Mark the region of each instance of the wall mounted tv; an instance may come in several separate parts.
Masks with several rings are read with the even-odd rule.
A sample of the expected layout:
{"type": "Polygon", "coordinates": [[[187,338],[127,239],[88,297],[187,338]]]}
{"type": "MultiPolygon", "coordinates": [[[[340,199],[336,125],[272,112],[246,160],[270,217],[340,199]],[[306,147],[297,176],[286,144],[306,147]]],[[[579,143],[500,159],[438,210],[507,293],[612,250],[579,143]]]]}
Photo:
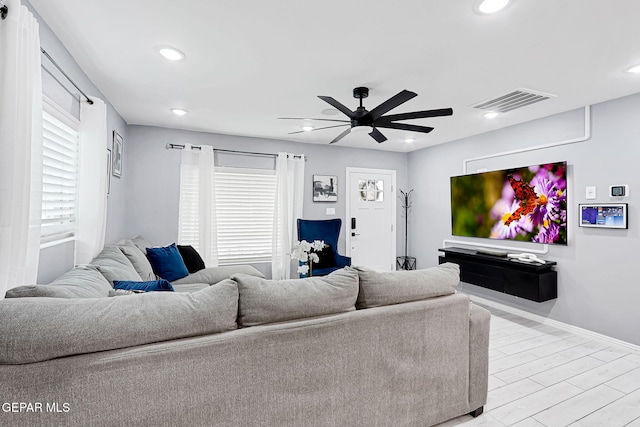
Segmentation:
{"type": "Polygon", "coordinates": [[[567,245],[567,166],[565,161],[517,168],[450,177],[451,197],[452,235],[463,236],[567,245]]]}

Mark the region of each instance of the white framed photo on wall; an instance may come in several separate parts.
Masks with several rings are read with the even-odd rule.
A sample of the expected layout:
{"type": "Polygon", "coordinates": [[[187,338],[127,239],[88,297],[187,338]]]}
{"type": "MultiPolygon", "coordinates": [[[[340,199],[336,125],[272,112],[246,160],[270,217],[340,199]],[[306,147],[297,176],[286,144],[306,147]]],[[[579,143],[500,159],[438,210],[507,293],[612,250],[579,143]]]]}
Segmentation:
{"type": "Polygon", "coordinates": [[[313,202],[336,202],[338,199],[338,191],[337,176],[329,175],[313,175],[313,202]]]}

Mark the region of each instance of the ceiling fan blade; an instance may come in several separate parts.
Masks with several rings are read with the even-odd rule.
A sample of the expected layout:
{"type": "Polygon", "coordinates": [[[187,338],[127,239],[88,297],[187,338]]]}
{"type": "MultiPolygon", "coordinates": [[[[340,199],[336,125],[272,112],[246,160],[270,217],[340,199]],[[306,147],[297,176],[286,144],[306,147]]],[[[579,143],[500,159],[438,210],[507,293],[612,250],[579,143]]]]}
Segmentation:
{"type": "Polygon", "coordinates": [[[428,133],[435,129],[432,127],[421,126],[401,123],[377,123],[375,127],[387,128],[392,129],[405,130],[415,132],[428,133]]]}
{"type": "Polygon", "coordinates": [[[348,128],[343,132],[331,141],[329,144],[333,144],[337,142],[346,136],[351,132],[351,128],[348,128]]]}
{"type": "Polygon", "coordinates": [[[397,94],[381,104],[374,108],[369,113],[373,120],[380,118],[384,114],[400,105],[417,96],[417,94],[413,92],[407,90],[403,90],[397,94]]]}
{"type": "Polygon", "coordinates": [[[378,119],[378,121],[390,122],[394,121],[433,117],[444,116],[448,116],[453,115],[453,110],[450,108],[446,108],[444,109],[440,109],[420,111],[407,113],[403,113],[391,115],[383,116],[378,119]]]}
{"type": "Polygon", "coordinates": [[[318,96],[319,98],[328,103],[351,119],[354,119],[355,117],[354,113],[350,109],[331,97],[325,96],[318,96]]]}
{"type": "Polygon", "coordinates": [[[369,133],[369,135],[379,143],[381,143],[387,140],[387,139],[378,129],[374,128],[373,128],[372,132],[369,133]]]}
{"type": "Polygon", "coordinates": [[[311,132],[319,130],[346,126],[350,126],[351,125],[347,123],[345,124],[335,125],[312,129],[311,131],[306,131],[302,130],[288,133],[289,135],[294,134],[311,132]]]}
{"type": "Polygon", "coordinates": [[[324,121],[337,122],[350,123],[350,121],[348,120],[327,119],[317,118],[301,118],[283,117],[279,117],[276,119],[291,120],[298,120],[319,121],[324,121]]]}

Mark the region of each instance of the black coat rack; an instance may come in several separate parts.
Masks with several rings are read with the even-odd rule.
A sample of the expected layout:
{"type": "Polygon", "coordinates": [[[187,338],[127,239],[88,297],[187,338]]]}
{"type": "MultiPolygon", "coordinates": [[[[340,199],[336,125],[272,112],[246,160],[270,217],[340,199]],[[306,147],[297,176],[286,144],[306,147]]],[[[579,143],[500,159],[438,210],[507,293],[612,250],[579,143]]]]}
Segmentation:
{"type": "Polygon", "coordinates": [[[410,200],[413,189],[405,193],[403,190],[399,190],[400,192],[399,198],[401,199],[402,203],[402,207],[404,211],[405,221],[405,239],[404,256],[396,257],[396,268],[399,270],[416,270],[416,257],[408,257],[408,220],[409,210],[411,206],[411,202],[410,200]]]}

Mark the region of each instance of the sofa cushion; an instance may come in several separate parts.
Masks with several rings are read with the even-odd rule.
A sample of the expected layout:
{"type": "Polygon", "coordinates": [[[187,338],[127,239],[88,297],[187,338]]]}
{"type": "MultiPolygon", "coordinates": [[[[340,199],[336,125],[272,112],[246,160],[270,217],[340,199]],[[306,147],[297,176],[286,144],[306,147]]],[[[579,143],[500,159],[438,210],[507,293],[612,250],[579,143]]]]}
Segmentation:
{"type": "Polygon", "coordinates": [[[194,273],[203,269],[207,267],[206,266],[200,255],[194,247],[190,245],[176,245],[183,259],[189,273],[194,273]]]}
{"type": "Polygon", "coordinates": [[[459,265],[451,263],[445,263],[435,267],[419,270],[384,272],[380,272],[364,267],[355,267],[359,276],[360,288],[357,301],[356,308],[368,308],[400,303],[425,299],[453,294],[459,282],[459,265]]]}
{"type": "Polygon", "coordinates": [[[132,281],[114,281],[114,289],[123,290],[139,291],[148,292],[153,292],[168,291],[173,293],[174,289],[172,286],[167,280],[163,279],[158,279],[160,280],[138,282],[132,281]]]}
{"type": "Polygon", "coordinates": [[[172,284],[173,288],[175,292],[189,292],[189,293],[198,291],[206,288],[210,286],[209,284],[203,283],[193,283],[191,284],[184,284],[180,285],[172,284]]]}
{"type": "Polygon", "coordinates": [[[358,276],[356,271],[350,268],[345,268],[334,272],[327,276],[285,280],[269,280],[258,277],[241,274],[234,274],[231,278],[237,282],[239,293],[239,308],[238,323],[242,326],[253,326],[263,324],[345,312],[354,310],[358,291],[358,276]]]}
{"type": "Polygon", "coordinates": [[[123,280],[142,281],[142,279],[126,256],[122,252],[118,247],[112,246],[107,246],[92,260],[91,264],[97,267],[97,268],[107,280],[113,284],[113,280],[123,280]]]}
{"type": "Polygon", "coordinates": [[[32,297],[70,298],[95,298],[108,296],[111,285],[97,269],[94,265],[79,265],[65,273],[49,284],[45,285],[34,285],[20,286],[7,291],[5,297],[9,298],[32,297]]]}
{"type": "Polygon", "coordinates": [[[189,273],[175,243],[165,247],[152,247],[147,248],[147,257],[149,260],[154,272],[160,277],[169,281],[173,281],[187,276],[189,273]]]}
{"type": "Polygon", "coordinates": [[[228,280],[194,293],[179,293],[157,292],[111,298],[69,299],[39,298],[0,299],[0,335],[2,342],[0,349],[0,364],[20,364],[37,362],[64,356],[116,349],[181,338],[215,333],[237,329],[236,319],[238,304],[238,290],[235,282],[228,280]]]}
{"type": "Polygon", "coordinates": [[[212,285],[230,277],[234,274],[239,273],[262,278],[266,278],[264,275],[252,266],[248,265],[228,265],[230,266],[210,267],[204,269],[180,279],[172,281],[172,285],[179,285],[199,283],[207,283],[212,285]]]}
{"type": "Polygon", "coordinates": [[[135,246],[131,240],[126,240],[123,245],[118,245],[119,248],[127,258],[144,281],[156,280],[156,276],[151,265],[144,252],[142,252],[139,248],[135,246]]]}

